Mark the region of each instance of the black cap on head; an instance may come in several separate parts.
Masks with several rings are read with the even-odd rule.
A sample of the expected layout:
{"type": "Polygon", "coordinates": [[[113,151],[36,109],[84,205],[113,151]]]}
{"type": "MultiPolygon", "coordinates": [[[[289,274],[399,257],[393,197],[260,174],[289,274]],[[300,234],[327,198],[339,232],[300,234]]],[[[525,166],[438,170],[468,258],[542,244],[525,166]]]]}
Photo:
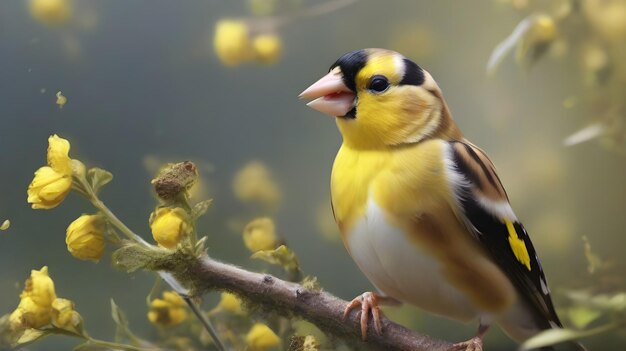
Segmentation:
{"type": "Polygon", "coordinates": [[[336,67],[340,67],[343,75],[343,81],[348,88],[353,91],[356,91],[356,85],[355,81],[357,73],[364,67],[367,61],[367,53],[363,49],[355,51],[345,54],[341,57],[330,67],[329,71],[336,67]]]}

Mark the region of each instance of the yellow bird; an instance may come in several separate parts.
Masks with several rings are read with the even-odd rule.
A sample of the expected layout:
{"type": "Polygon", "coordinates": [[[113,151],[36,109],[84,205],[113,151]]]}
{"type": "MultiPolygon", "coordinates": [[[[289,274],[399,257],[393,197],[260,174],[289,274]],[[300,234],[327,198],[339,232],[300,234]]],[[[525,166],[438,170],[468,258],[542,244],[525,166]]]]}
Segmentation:
{"type": "MultiPolygon", "coordinates": [[[[478,319],[480,324],[475,338],[455,344],[457,350],[482,350],[483,337],[493,322],[497,323],[513,339],[520,342],[546,329],[562,327],[552,303],[549,289],[539,261],[528,234],[514,213],[494,166],[485,153],[465,138],[453,120],[440,89],[430,74],[415,63],[398,53],[382,49],[364,49],[345,54],[332,65],[329,73],[305,90],[299,97],[313,99],[307,106],[337,118],[336,123],[343,137],[343,143],[335,159],[331,179],[331,195],[333,212],[346,248],[361,270],[381,294],[367,292],[356,298],[346,307],[345,314],[360,306],[362,336],[366,339],[370,311],[376,333],[382,333],[378,303],[403,301],[435,314],[466,322],[478,319]]],[[[584,351],[582,344],[571,344],[584,351]]]]}

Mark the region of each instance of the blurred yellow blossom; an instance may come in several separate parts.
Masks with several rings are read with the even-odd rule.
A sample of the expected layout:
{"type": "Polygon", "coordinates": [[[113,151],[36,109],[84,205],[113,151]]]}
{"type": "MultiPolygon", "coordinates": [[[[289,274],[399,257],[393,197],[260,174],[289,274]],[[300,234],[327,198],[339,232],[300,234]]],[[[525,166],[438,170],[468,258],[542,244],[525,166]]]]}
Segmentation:
{"type": "Polygon", "coordinates": [[[517,62],[528,67],[544,54],[557,37],[557,28],[555,20],[551,16],[544,14],[538,14],[530,18],[528,30],[522,36],[517,47],[516,56],[517,62]]]}
{"type": "Polygon", "coordinates": [[[72,186],[72,177],[71,160],[68,155],[70,147],[69,142],[65,139],[59,137],[55,134],[48,139],[49,144],[47,154],[48,166],[41,167],[35,172],[35,176],[28,188],[28,197],[27,201],[32,204],[32,209],[50,209],[56,207],[61,203],[70,191],[72,186]]]}
{"type": "Polygon", "coordinates": [[[253,47],[256,59],[260,62],[268,64],[272,64],[276,63],[279,59],[281,55],[282,51],[282,42],[280,38],[276,35],[272,34],[263,34],[265,35],[260,35],[254,38],[253,43],[253,47]]]}
{"type": "Polygon", "coordinates": [[[67,97],[63,95],[61,91],[59,91],[56,93],[57,101],[56,99],[56,104],[59,105],[59,108],[63,108],[63,107],[67,102],[67,97]]]}
{"type": "Polygon", "coordinates": [[[103,217],[99,214],[93,215],[82,215],[68,226],[66,233],[66,242],[69,252],[75,257],[82,260],[90,260],[97,261],[102,257],[105,248],[104,235],[103,236],[105,222],[103,217]]]}
{"type": "Polygon", "coordinates": [[[273,250],[277,244],[277,237],[275,231],[275,226],[273,220],[267,217],[262,217],[253,220],[247,224],[244,229],[243,236],[244,244],[251,252],[255,252],[263,250],[273,250]]]}
{"type": "Polygon", "coordinates": [[[31,15],[34,19],[45,25],[57,25],[66,23],[70,19],[72,11],[70,0],[30,0],[29,7],[31,15]]]}
{"type": "Polygon", "coordinates": [[[0,226],[0,230],[5,230],[9,229],[9,228],[11,224],[10,220],[9,219],[5,219],[7,220],[4,220],[0,226]]]}
{"type": "Polygon", "coordinates": [[[236,173],[233,183],[233,189],[237,198],[245,202],[258,202],[271,207],[276,207],[280,201],[281,195],[278,185],[274,181],[268,168],[261,161],[251,161],[236,173]]]}
{"type": "Polygon", "coordinates": [[[315,345],[325,344],[327,340],[327,335],[316,326],[316,325],[304,320],[294,321],[293,326],[295,330],[294,335],[305,335],[302,346],[304,350],[306,350],[305,346],[308,345],[314,346],[315,345]]]}
{"type": "Polygon", "coordinates": [[[604,38],[616,42],[622,42],[626,37],[626,0],[584,0],[582,8],[584,13],[593,30],[599,34],[604,38]]]}
{"type": "Polygon", "coordinates": [[[52,324],[56,327],[62,329],[71,331],[78,332],[82,323],[82,318],[79,313],[75,311],[75,307],[73,302],[69,300],[61,298],[56,298],[52,304],[52,324]]]}
{"type": "Polygon", "coordinates": [[[247,25],[244,21],[238,20],[226,20],[221,20],[216,23],[214,41],[214,50],[221,62],[229,66],[236,66],[251,59],[251,45],[247,25]]]}
{"type": "Polygon", "coordinates": [[[150,227],[151,227],[153,238],[160,245],[170,249],[174,249],[183,237],[191,232],[192,229],[189,216],[186,211],[181,208],[159,208],[152,214],[150,227]]]}
{"type": "Polygon", "coordinates": [[[248,344],[249,350],[254,351],[264,351],[274,347],[279,346],[281,342],[279,337],[266,325],[261,323],[256,323],[249,331],[246,336],[246,343],[248,344]]]}
{"type": "Polygon", "coordinates": [[[150,304],[150,309],[147,316],[150,322],[155,325],[163,327],[171,327],[180,324],[188,318],[187,306],[184,300],[176,293],[172,291],[167,291],[163,293],[163,299],[154,299],[150,304]]]}
{"type": "Polygon", "coordinates": [[[20,296],[20,302],[17,308],[10,316],[10,323],[14,329],[29,328],[40,328],[50,323],[52,314],[52,302],[56,299],[56,295],[53,280],[49,277],[47,265],[40,270],[32,270],[30,277],[26,280],[24,289],[20,296]]]}
{"type": "Polygon", "coordinates": [[[547,15],[539,15],[536,19],[535,23],[532,30],[533,30],[537,40],[540,41],[550,41],[556,37],[557,31],[556,24],[553,18],[547,15]]]}
{"type": "Polygon", "coordinates": [[[235,314],[243,314],[245,313],[242,307],[242,301],[235,295],[231,293],[227,292],[222,292],[220,300],[217,306],[218,309],[224,311],[235,314]]]}

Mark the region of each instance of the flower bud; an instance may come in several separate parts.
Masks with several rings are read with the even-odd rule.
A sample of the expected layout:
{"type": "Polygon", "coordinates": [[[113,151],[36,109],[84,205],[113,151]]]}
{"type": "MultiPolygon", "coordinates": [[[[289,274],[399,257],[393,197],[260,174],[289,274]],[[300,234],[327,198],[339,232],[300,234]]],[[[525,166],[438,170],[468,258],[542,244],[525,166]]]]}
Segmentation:
{"type": "Polygon", "coordinates": [[[150,322],[156,326],[167,327],[171,327],[180,324],[188,318],[187,306],[184,300],[176,293],[172,291],[167,291],[163,293],[163,299],[153,299],[150,304],[150,309],[147,316],[150,322]]]}
{"type": "Polygon", "coordinates": [[[68,226],[66,233],[66,242],[69,252],[75,257],[82,260],[86,260],[99,261],[104,252],[105,246],[104,237],[103,233],[105,224],[104,219],[99,213],[94,215],[82,215],[68,226]]]}
{"type": "Polygon", "coordinates": [[[276,63],[279,59],[281,55],[282,51],[282,44],[281,39],[276,35],[270,34],[256,36],[253,41],[253,47],[256,59],[261,62],[268,64],[272,64],[276,63]]]}
{"type": "Polygon", "coordinates": [[[184,191],[188,191],[197,183],[198,177],[198,173],[197,168],[193,162],[189,161],[185,161],[179,163],[169,164],[162,170],[159,173],[156,178],[151,181],[157,194],[162,200],[168,200],[174,198],[184,191]]]}
{"type": "Polygon", "coordinates": [[[166,207],[157,209],[152,215],[150,227],[151,227],[153,238],[158,244],[169,249],[174,249],[183,237],[184,235],[188,235],[192,229],[189,216],[186,211],[181,208],[169,208],[166,207]]]}
{"type": "Polygon", "coordinates": [[[219,20],[216,25],[214,40],[214,49],[220,61],[226,65],[231,66],[235,66],[247,61],[251,58],[251,46],[248,32],[248,28],[245,22],[238,20],[219,20]]]}
{"type": "Polygon", "coordinates": [[[249,222],[244,229],[243,237],[245,246],[252,252],[255,252],[263,250],[273,250],[276,246],[278,241],[275,232],[275,226],[273,220],[267,217],[261,217],[249,222]]]}
{"type": "Polygon", "coordinates": [[[264,351],[276,346],[280,345],[280,339],[267,325],[260,323],[256,323],[250,330],[246,336],[246,343],[248,344],[249,350],[254,351],[264,351]]]}
{"type": "Polygon", "coordinates": [[[66,23],[69,19],[71,15],[71,6],[68,0],[30,0],[30,12],[32,17],[43,24],[50,25],[57,25],[66,23]]]}
{"type": "Polygon", "coordinates": [[[271,172],[265,164],[259,161],[251,161],[236,173],[233,182],[233,190],[237,198],[244,202],[256,202],[274,209],[279,205],[281,198],[281,193],[278,185],[273,178],[271,172]]]}
{"type": "Polygon", "coordinates": [[[226,292],[222,292],[220,300],[217,306],[218,309],[234,314],[238,314],[240,315],[245,313],[242,307],[242,303],[240,299],[235,295],[231,293],[226,292]]]}
{"type": "Polygon", "coordinates": [[[626,1],[620,0],[586,0],[582,2],[582,10],[594,34],[598,35],[602,38],[621,45],[626,38],[626,1]]]}

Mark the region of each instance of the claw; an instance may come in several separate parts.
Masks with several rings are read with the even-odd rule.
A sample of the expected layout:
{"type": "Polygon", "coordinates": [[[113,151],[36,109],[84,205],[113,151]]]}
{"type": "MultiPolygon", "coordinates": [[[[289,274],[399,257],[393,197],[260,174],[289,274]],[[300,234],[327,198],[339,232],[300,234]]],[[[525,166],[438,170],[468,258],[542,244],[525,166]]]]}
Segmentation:
{"type": "Polygon", "coordinates": [[[453,350],[458,351],[483,351],[483,342],[481,337],[477,336],[465,342],[463,342],[455,343],[453,346],[453,350]]]}
{"type": "Polygon", "coordinates": [[[475,336],[471,339],[467,341],[456,343],[452,346],[454,351],[483,351],[483,338],[486,333],[490,327],[490,323],[486,323],[481,316],[481,323],[475,336]]]}
{"type": "Polygon", "coordinates": [[[367,331],[369,320],[369,315],[371,310],[375,330],[378,335],[382,334],[381,314],[377,295],[371,292],[366,292],[351,301],[344,310],[344,319],[354,309],[360,306],[360,323],[362,338],[365,342],[367,338],[367,331]]]}

